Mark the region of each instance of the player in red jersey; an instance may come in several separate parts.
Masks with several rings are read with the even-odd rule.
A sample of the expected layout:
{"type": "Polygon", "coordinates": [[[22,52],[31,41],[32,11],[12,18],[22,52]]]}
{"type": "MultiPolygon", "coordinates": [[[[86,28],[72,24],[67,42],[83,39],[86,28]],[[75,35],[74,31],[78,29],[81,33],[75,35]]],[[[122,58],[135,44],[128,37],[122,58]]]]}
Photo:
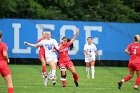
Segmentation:
{"type": "Polygon", "coordinates": [[[7,63],[11,62],[10,61],[8,57],[8,52],[7,54],[8,49],[6,44],[2,42],[2,32],[0,32],[0,73],[5,80],[8,87],[8,93],[14,93],[14,87],[13,89],[12,79],[9,67],[8,67],[7,63]]]}
{"type": "Polygon", "coordinates": [[[136,78],[134,89],[138,90],[138,86],[140,85],[140,48],[139,37],[140,39],[139,35],[135,35],[134,38],[134,42],[128,45],[128,46],[125,50],[126,53],[130,55],[130,57],[128,67],[129,71],[129,75],[125,77],[125,78],[118,82],[118,87],[120,90],[122,85],[125,81],[126,82],[128,81],[134,76],[135,70],[137,75],[137,80],[136,78]]]}
{"type": "MultiPolygon", "coordinates": [[[[47,73],[46,72],[46,61],[45,54],[45,50],[43,46],[40,46],[39,53],[39,58],[42,63],[42,76],[44,79],[47,73]]],[[[45,33],[47,32],[43,32],[42,35],[42,39],[41,37],[38,41],[38,43],[43,40],[44,40],[45,36],[45,33]]]]}
{"type": "Polygon", "coordinates": [[[72,44],[78,35],[79,31],[79,28],[76,33],[72,39],[70,41],[67,37],[63,37],[62,39],[62,43],[61,41],[62,45],[58,51],[58,57],[59,55],[58,61],[58,65],[61,71],[61,76],[62,86],[65,87],[66,87],[66,69],[67,69],[73,74],[74,82],[77,88],[78,86],[78,74],[77,74],[74,66],[71,60],[70,59],[69,55],[68,54],[68,50],[69,46],[71,51],[72,47],[72,44]]]}

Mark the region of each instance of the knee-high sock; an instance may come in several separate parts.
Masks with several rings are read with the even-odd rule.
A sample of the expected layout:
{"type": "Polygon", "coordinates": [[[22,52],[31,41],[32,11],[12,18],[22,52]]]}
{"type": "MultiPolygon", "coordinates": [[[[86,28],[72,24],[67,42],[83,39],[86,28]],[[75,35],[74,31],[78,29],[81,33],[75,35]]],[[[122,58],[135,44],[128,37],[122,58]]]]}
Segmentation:
{"type": "Polygon", "coordinates": [[[122,80],[121,80],[123,83],[128,81],[133,77],[129,75],[127,76],[122,80]]]}
{"type": "Polygon", "coordinates": [[[137,86],[137,88],[140,84],[140,76],[138,77],[137,78],[135,82],[135,86],[137,86]]]}
{"type": "Polygon", "coordinates": [[[86,67],[86,73],[89,77],[89,74],[90,68],[86,67]]]}
{"type": "Polygon", "coordinates": [[[14,93],[14,88],[12,87],[8,87],[8,93],[14,93]]]}
{"type": "Polygon", "coordinates": [[[46,73],[46,66],[42,66],[42,72],[45,73],[46,73]]]}
{"type": "Polygon", "coordinates": [[[91,66],[91,68],[92,78],[94,78],[95,74],[95,70],[94,66],[91,66]]]}
{"type": "Polygon", "coordinates": [[[78,82],[78,74],[74,73],[73,74],[74,82],[78,82]]]}

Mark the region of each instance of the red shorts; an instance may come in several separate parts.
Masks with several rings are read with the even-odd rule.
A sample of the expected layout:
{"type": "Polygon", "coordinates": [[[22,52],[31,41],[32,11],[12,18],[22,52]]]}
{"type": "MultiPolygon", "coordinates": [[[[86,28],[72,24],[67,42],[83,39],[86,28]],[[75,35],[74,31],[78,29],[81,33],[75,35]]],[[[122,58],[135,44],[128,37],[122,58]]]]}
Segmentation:
{"type": "Polygon", "coordinates": [[[140,63],[129,63],[128,65],[128,69],[130,70],[137,71],[135,70],[140,70],[140,63]]]}
{"type": "Polygon", "coordinates": [[[11,73],[6,61],[1,61],[0,59],[0,75],[1,73],[2,77],[5,77],[11,73]]]}
{"type": "Polygon", "coordinates": [[[71,60],[64,62],[60,63],[59,61],[58,64],[59,68],[64,67],[68,69],[72,67],[73,66],[74,66],[71,60]]]}

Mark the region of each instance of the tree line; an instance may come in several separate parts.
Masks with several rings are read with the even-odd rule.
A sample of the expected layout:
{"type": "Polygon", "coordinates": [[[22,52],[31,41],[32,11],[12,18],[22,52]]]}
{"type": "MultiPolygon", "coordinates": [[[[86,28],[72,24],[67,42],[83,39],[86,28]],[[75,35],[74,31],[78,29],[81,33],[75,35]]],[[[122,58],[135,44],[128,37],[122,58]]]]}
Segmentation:
{"type": "Polygon", "coordinates": [[[21,18],[40,19],[59,20],[73,20],[88,21],[92,21],[111,22],[140,22],[140,0],[0,0],[0,18],[21,18]]]}

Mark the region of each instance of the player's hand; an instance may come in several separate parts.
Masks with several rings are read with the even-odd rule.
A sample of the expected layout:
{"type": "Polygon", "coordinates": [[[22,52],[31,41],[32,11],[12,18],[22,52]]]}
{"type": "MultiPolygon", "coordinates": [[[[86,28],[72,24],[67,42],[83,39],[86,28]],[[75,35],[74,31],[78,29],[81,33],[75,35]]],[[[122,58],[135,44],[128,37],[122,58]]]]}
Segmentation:
{"type": "Polygon", "coordinates": [[[39,26],[42,30],[43,26],[43,25],[39,25],[39,26]]]}
{"type": "Polygon", "coordinates": [[[29,43],[28,42],[24,42],[25,45],[29,45],[29,43]]]}
{"type": "Polygon", "coordinates": [[[76,33],[79,34],[79,30],[80,32],[79,28],[77,28],[76,33]]]}
{"type": "Polygon", "coordinates": [[[10,63],[10,59],[8,57],[7,62],[8,63],[10,63]]]}

